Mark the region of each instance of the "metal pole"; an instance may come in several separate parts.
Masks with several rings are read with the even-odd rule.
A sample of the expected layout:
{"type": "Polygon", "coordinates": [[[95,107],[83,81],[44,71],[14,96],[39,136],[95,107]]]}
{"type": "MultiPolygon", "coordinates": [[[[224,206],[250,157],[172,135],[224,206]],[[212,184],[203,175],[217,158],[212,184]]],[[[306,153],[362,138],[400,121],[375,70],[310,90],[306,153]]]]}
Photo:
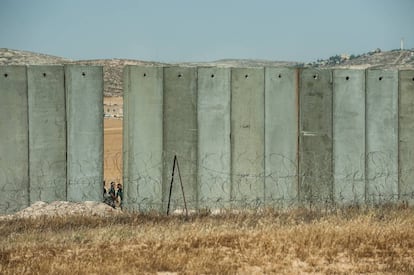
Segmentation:
{"type": "Polygon", "coordinates": [[[183,197],[184,205],[186,213],[186,216],[188,216],[188,211],[185,197],[183,184],[182,183],[181,175],[178,162],[178,158],[177,161],[177,167],[180,183],[183,197]]]}
{"type": "Polygon", "coordinates": [[[170,204],[172,193],[172,189],[173,185],[174,175],[175,167],[177,159],[177,157],[175,154],[173,162],[172,176],[170,186],[168,201],[167,212],[167,217],[169,214],[170,204]]]}

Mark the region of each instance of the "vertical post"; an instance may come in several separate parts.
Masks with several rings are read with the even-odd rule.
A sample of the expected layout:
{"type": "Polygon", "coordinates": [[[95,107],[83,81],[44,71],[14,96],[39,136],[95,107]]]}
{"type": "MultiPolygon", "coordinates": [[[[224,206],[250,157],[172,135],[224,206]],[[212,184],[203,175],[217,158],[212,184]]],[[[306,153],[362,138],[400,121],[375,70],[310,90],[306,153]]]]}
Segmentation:
{"type": "Polygon", "coordinates": [[[169,215],[170,205],[171,198],[173,185],[174,180],[174,176],[176,163],[177,158],[175,154],[173,162],[172,175],[170,184],[168,200],[167,211],[167,215],[169,215]]]}

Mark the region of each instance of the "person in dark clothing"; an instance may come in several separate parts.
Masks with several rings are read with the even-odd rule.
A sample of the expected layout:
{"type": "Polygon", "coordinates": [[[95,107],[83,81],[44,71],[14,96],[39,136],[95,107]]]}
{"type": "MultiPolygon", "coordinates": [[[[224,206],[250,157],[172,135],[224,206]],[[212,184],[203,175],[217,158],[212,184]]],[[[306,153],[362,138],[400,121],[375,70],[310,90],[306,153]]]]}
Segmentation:
{"type": "Polygon", "coordinates": [[[117,188],[116,197],[119,203],[120,208],[122,209],[123,207],[123,192],[122,185],[119,183],[118,182],[117,188]]]}
{"type": "Polygon", "coordinates": [[[113,207],[114,209],[115,207],[116,194],[115,189],[115,183],[113,182],[111,182],[111,186],[108,192],[109,195],[110,203],[109,205],[113,207]]]}

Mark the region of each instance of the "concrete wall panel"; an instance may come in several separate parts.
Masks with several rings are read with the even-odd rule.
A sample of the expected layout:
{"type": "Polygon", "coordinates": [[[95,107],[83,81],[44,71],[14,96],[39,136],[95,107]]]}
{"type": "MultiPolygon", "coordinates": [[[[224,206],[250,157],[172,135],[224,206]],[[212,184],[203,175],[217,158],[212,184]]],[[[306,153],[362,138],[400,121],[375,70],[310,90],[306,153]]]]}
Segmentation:
{"type": "Polygon", "coordinates": [[[29,122],[29,129],[30,183],[30,204],[39,201],[51,202],[58,200],[66,200],[66,121],[65,104],[64,71],[63,66],[29,66],[27,70],[28,86],[29,122]]]}
{"type": "Polygon", "coordinates": [[[388,70],[367,70],[366,89],[366,149],[367,157],[366,161],[367,191],[366,199],[371,203],[384,202],[388,202],[397,198],[398,194],[398,177],[397,173],[398,157],[398,71],[388,70]]]}
{"type": "Polygon", "coordinates": [[[236,205],[246,204],[249,206],[256,206],[262,204],[264,200],[264,68],[232,68],[231,84],[232,88],[231,93],[231,122],[232,178],[232,184],[231,197],[236,205]]]}
{"type": "Polygon", "coordinates": [[[363,203],[365,198],[365,70],[335,70],[333,79],[334,83],[333,98],[333,133],[334,187],[334,197],[336,202],[344,204],[363,203]]]}
{"type": "Polygon", "coordinates": [[[124,175],[125,207],[131,210],[147,210],[152,209],[161,210],[162,196],[162,150],[163,143],[162,139],[163,135],[163,67],[156,67],[129,66],[125,68],[124,93],[124,128],[128,130],[123,132],[127,137],[124,141],[124,175]]]}
{"type": "Polygon", "coordinates": [[[28,144],[27,83],[26,67],[22,66],[0,66],[0,132],[1,136],[0,141],[0,213],[12,213],[20,210],[28,205],[29,201],[29,197],[28,154],[28,144]]]}
{"type": "Polygon", "coordinates": [[[298,100],[298,70],[286,68],[266,68],[265,73],[265,197],[266,203],[280,205],[290,205],[297,202],[298,190],[298,118],[299,111],[298,100]]]}
{"type": "MultiPolygon", "coordinates": [[[[164,70],[164,93],[163,116],[163,145],[164,155],[163,178],[163,201],[165,208],[167,205],[171,180],[174,156],[177,155],[186,200],[189,208],[193,208],[197,207],[197,123],[197,69],[194,67],[166,67],[164,70]]],[[[172,193],[171,206],[172,210],[178,208],[183,209],[184,205],[180,184],[177,171],[175,175],[172,193]]]]}
{"type": "Polygon", "coordinates": [[[299,183],[299,194],[301,202],[312,203],[321,203],[332,200],[332,72],[327,70],[303,69],[301,72],[300,89],[300,147],[299,174],[300,178],[299,183]]]}
{"type": "Polygon", "coordinates": [[[102,67],[94,66],[87,66],[67,65],[65,68],[65,85],[67,100],[67,145],[68,149],[67,158],[67,199],[70,201],[83,201],[90,200],[98,201],[102,200],[103,183],[103,113],[102,109],[103,103],[103,72],[102,67]]]}
{"type": "Polygon", "coordinates": [[[199,207],[223,207],[225,202],[230,201],[230,176],[231,170],[230,163],[231,159],[230,148],[230,90],[231,72],[229,68],[199,68],[198,72],[198,163],[199,207]]]}
{"type": "Polygon", "coordinates": [[[399,72],[399,128],[399,183],[400,199],[413,202],[414,198],[414,70],[405,70],[399,72]]]}

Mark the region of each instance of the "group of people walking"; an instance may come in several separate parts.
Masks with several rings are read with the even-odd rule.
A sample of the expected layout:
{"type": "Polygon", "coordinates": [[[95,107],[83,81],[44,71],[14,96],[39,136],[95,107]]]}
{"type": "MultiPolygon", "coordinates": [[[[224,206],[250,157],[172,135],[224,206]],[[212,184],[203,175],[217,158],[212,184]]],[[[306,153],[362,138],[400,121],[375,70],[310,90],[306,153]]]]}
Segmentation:
{"type": "Polygon", "coordinates": [[[103,195],[103,202],[109,205],[115,209],[118,205],[122,210],[123,206],[123,192],[122,186],[119,182],[115,190],[115,182],[112,182],[108,191],[105,186],[105,182],[104,180],[103,195]]]}

